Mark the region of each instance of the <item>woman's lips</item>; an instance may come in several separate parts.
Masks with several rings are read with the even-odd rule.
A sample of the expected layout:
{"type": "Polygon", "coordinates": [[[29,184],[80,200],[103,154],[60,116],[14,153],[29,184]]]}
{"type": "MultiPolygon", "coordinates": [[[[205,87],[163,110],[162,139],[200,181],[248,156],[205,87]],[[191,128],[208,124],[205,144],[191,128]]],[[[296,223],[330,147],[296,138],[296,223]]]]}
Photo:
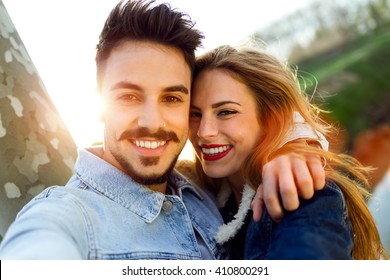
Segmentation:
{"type": "Polygon", "coordinates": [[[203,159],[209,161],[213,161],[218,160],[224,157],[232,150],[233,146],[229,145],[224,145],[214,144],[212,145],[203,145],[201,146],[202,156],[203,159]]]}

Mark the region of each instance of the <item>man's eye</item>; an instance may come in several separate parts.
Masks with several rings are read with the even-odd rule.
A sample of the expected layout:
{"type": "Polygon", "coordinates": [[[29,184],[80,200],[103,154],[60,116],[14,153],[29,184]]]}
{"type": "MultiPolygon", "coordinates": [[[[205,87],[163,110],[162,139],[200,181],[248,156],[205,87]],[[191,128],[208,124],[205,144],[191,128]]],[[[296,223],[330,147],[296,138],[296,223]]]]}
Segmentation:
{"type": "Polygon", "coordinates": [[[164,102],[173,103],[177,103],[182,101],[181,99],[175,96],[166,96],[168,97],[164,97],[164,102]]]}
{"type": "Polygon", "coordinates": [[[133,95],[129,94],[125,94],[120,96],[119,97],[118,99],[122,101],[132,101],[136,100],[136,97],[133,95]]]}

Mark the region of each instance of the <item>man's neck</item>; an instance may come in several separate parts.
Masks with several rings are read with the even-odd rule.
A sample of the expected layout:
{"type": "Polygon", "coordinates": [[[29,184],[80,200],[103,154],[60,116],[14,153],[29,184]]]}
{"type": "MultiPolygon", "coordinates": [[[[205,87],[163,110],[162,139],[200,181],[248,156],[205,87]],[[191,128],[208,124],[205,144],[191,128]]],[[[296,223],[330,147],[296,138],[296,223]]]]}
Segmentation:
{"type": "Polygon", "coordinates": [[[165,181],[165,183],[154,185],[150,185],[144,186],[152,190],[153,191],[160,192],[164,194],[166,194],[167,188],[167,184],[165,181]]]}

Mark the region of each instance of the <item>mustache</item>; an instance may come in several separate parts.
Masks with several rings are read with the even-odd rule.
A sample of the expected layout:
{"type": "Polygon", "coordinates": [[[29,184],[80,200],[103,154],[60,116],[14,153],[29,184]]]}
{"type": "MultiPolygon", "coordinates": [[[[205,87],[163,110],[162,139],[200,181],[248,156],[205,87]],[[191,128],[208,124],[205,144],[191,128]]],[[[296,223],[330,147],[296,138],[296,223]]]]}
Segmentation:
{"type": "Polygon", "coordinates": [[[170,140],[174,142],[179,143],[180,142],[178,137],[175,132],[170,131],[166,131],[162,129],[160,129],[156,132],[152,132],[146,128],[139,128],[137,129],[124,131],[120,136],[118,140],[123,140],[131,138],[143,138],[141,137],[149,138],[153,138],[157,140],[166,141],[170,140]]]}

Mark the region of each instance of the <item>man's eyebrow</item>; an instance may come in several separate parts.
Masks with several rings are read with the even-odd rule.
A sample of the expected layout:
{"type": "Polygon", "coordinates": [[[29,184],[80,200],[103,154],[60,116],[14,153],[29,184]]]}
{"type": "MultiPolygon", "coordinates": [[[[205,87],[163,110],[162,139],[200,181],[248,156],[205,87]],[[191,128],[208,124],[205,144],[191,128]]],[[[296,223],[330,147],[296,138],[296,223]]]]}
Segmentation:
{"type": "Polygon", "coordinates": [[[142,90],[140,86],[137,85],[130,82],[122,81],[113,85],[110,89],[112,91],[118,89],[132,89],[140,91],[142,90]]]}
{"type": "Polygon", "coordinates": [[[188,94],[189,93],[189,89],[186,86],[182,85],[176,85],[174,86],[170,86],[164,89],[164,92],[181,92],[185,94],[188,94]]]}
{"type": "MultiPolygon", "coordinates": [[[[142,91],[142,88],[139,86],[130,82],[122,81],[113,85],[110,89],[112,92],[112,90],[123,89],[131,89],[135,90],[142,91]]],[[[187,94],[189,93],[189,89],[183,85],[173,85],[175,86],[171,86],[164,88],[163,92],[183,92],[181,93],[187,94]]]]}

